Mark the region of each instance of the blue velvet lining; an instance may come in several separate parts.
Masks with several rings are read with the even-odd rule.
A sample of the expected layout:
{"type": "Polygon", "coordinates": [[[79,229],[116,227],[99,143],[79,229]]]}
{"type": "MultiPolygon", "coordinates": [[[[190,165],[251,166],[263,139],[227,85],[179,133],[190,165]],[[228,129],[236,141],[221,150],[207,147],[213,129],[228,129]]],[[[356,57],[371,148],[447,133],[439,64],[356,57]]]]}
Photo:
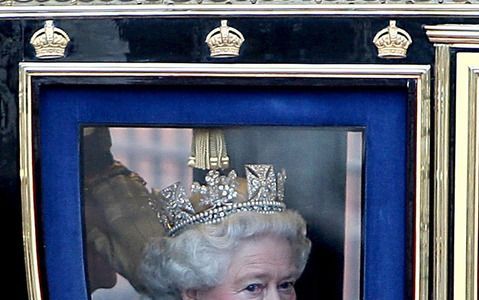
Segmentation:
{"type": "Polygon", "coordinates": [[[403,299],[406,286],[406,135],[407,95],[405,90],[382,90],[371,88],[360,90],[291,89],[219,88],[154,88],[134,89],[122,87],[116,89],[85,86],[81,87],[50,87],[42,89],[40,97],[40,138],[42,189],[41,194],[47,276],[49,288],[49,299],[87,299],[85,276],[82,228],[82,209],[80,201],[80,124],[135,125],[176,125],[181,126],[208,125],[297,125],[320,126],[362,126],[366,128],[366,147],[364,235],[364,294],[366,300],[389,299],[403,299]]]}

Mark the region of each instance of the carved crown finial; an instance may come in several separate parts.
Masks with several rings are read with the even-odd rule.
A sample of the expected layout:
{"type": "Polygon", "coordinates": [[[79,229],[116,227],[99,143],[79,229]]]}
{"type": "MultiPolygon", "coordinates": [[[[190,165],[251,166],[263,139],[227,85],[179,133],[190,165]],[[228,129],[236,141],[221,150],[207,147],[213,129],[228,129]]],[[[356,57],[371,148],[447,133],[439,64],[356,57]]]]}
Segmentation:
{"type": "Polygon", "coordinates": [[[378,57],[383,58],[402,58],[406,57],[407,52],[408,48],[412,42],[412,39],[408,33],[404,30],[396,26],[396,21],[391,20],[389,26],[379,31],[374,37],[373,41],[376,46],[378,50],[378,57]]]}
{"type": "Polygon", "coordinates": [[[227,20],[221,20],[221,26],[214,29],[208,34],[205,41],[208,45],[210,49],[210,56],[215,57],[222,58],[239,56],[240,47],[245,40],[242,34],[238,30],[227,25],[227,20]]]}
{"type": "Polygon", "coordinates": [[[34,47],[37,58],[45,59],[52,58],[60,58],[65,56],[65,50],[70,40],[68,36],[62,29],[56,28],[52,20],[46,20],[43,28],[39,30],[34,33],[30,40],[30,44],[34,47]]]}

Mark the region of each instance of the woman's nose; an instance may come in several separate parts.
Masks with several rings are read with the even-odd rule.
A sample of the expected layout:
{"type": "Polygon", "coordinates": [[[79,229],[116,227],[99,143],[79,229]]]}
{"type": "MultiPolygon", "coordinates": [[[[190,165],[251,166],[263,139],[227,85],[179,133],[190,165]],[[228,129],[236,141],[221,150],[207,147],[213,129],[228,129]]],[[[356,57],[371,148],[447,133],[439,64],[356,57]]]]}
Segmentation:
{"type": "Polygon", "coordinates": [[[286,299],[281,299],[279,294],[277,290],[278,289],[268,289],[267,294],[265,296],[264,300],[284,300],[286,299]]]}

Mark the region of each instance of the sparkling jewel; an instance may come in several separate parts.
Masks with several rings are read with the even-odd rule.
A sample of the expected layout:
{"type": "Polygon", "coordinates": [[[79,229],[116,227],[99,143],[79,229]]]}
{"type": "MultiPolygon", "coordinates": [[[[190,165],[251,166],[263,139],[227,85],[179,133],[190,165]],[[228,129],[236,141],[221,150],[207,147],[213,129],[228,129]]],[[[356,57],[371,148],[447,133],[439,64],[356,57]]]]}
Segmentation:
{"type": "Polygon", "coordinates": [[[267,214],[283,211],[285,207],[284,201],[284,183],[286,179],[285,171],[275,175],[273,165],[245,165],[248,191],[248,200],[238,198],[238,190],[239,184],[236,173],[232,171],[226,176],[221,175],[217,170],[210,170],[205,177],[206,185],[202,185],[197,182],[193,183],[191,187],[192,196],[196,194],[199,195],[199,206],[196,211],[188,198],[182,185],[176,183],[160,191],[154,189],[149,204],[157,213],[159,220],[164,226],[170,236],[175,234],[185,227],[191,224],[213,224],[219,222],[231,214],[242,211],[249,211],[267,214]]]}

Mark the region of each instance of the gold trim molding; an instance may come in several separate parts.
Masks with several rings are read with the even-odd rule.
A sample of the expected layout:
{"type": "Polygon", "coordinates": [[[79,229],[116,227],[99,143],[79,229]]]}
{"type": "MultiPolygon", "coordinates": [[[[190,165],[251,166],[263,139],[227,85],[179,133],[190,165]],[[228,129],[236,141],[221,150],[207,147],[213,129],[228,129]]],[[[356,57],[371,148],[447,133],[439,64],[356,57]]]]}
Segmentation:
{"type": "Polygon", "coordinates": [[[310,4],[315,5],[340,4],[348,5],[353,4],[377,4],[381,5],[390,4],[403,4],[412,5],[431,4],[436,5],[459,4],[466,4],[479,3],[479,0],[68,0],[0,0],[0,5],[9,6],[54,6],[65,6],[84,5],[88,6],[101,5],[137,5],[141,4],[162,5],[196,5],[200,6],[220,4],[235,4],[244,6],[267,5],[289,5],[293,4],[302,5],[306,5],[310,4]]]}
{"type": "Polygon", "coordinates": [[[462,52],[457,54],[457,76],[456,107],[457,113],[468,117],[457,120],[456,155],[456,191],[455,214],[457,219],[455,223],[455,247],[454,260],[455,264],[454,273],[454,291],[455,299],[478,300],[478,281],[479,277],[478,254],[479,216],[478,218],[479,192],[479,141],[478,137],[479,123],[479,96],[478,92],[479,74],[479,53],[468,53],[462,52]]]}
{"type": "MultiPolygon", "coordinates": [[[[427,36],[436,48],[435,62],[435,114],[436,118],[435,131],[435,149],[434,210],[433,274],[434,273],[432,299],[447,299],[448,273],[453,271],[448,269],[447,259],[449,254],[448,243],[448,229],[450,225],[448,221],[449,193],[449,154],[448,150],[450,146],[449,132],[450,124],[450,88],[451,60],[452,49],[463,48],[479,48],[479,25],[442,24],[442,25],[425,26],[427,36]]],[[[466,191],[471,189],[471,183],[468,179],[472,154],[467,145],[472,143],[471,139],[463,136],[468,131],[472,125],[460,125],[465,121],[461,116],[467,116],[467,109],[462,109],[463,101],[456,97],[456,128],[455,161],[454,204],[455,210],[454,227],[454,299],[461,300],[477,300],[477,293],[475,298],[465,298],[466,288],[463,284],[465,278],[460,270],[466,263],[466,259],[462,256],[459,248],[464,247],[463,243],[471,234],[464,228],[464,216],[460,207],[466,207],[465,203],[471,201],[472,194],[466,191]],[[469,157],[469,161],[465,163],[465,157],[469,157]]],[[[466,281],[471,282],[472,279],[468,277],[466,281]]]]}
{"type": "Polygon", "coordinates": [[[478,91],[479,81],[479,61],[475,67],[469,67],[468,81],[469,85],[469,105],[470,109],[468,121],[471,126],[469,130],[469,150],[468,175],[469,183],[474,183],[469,185],[467,201],[467,225],[466,234],[467,238],[466,243],[466,300],[477,300],[478,298],[478,237],[478,215],[479,193],[479,148],[477,134],[479,127],[479,120],[477,107],[479,99],[478,91]]]}
{"type": "Polygon", "coordinates": [[[479,25],[472,25],[466,24],[462,25],[456,24],[444,24],[446,25],[441,25],[425,26],[426,32],[430,41],[431,42],[437,44],[446,44],[451,47],[462,48],[477,48],[479,45],[479,25]]]}
{"type": "Polygon", "coordinates": [[[256,16],[350,16],[420,16],[439,17],[444,16],[459,17],[477,17],[479,13],[479,0],[474,0],[469,4],[461,4],[455,1],[448,1],[442,4],[425,1],[403,0],[390,0],[382,4],[367,0],[336,2],[325,1],[318,4],[312,4],[308,1],[294,3],[269,1],[254,4],[239,4],[248,2],[220,2],[205,4],[192,4],[188,1],[179,3],[161,4],[140,3],[141,5],[126,4],[121,0],[116,4],[108,4],[102,0],[95,0],[89,4],[66,1],[61,5],[47,1],[40,4],[23,4],[9,3],[10,0],[0,0],[0,19],[25,18],[48,19],[82,17],[103,17],[107,18],[124,17],[218,17],[226,18],[256,16]]]}
{"type": "Polygon", "coordinates": [[[442,300],[447,300],[448,260],[448,228],[449,224],[448,219],[449,191],[448,185],[449,171],[449,143],[450,103],[449,90],[450,78],[449,71],[450,67],[449,52],[449,47],[442,45],[436,45],[435,54],[436,59],[435,70],[435,77],[436,79],[434,88],[435,98],[435,150],[434,162],[435,170],[434,175],[434,215],[433,252],[434,250],[433,263],[433,299],[442,300]]]}
{"type": "Polygon", "coordinates": [[[20,63],[20,83],[19,87],[20,117],[20,153],[22,210],[26,264],[30,299],[41,300],[39,273],[36,238],[34,195],[34,175],[37,170],[33,167],[32,99],[33,95],[32,82],[37,77],[89,77],[93,79],[100,76],[115,77],[170,77],[179,78],[184,77],[259,78],[331,78],[354,79],[360,78],[371,79],[410,79],[416,81],[416,107],[412,109],[416,114],[415,118],[417,125],[414,135],[415,145],[415,168],[414,173],[415,191],[413,191],[415,212],[413,240],[414,266],[414,300],[429,300],[429,235],[430,143],[430,67],[426,65],[344,65],[337,64],[327,65],[297,64],[171,64],[149,63],[20,63]]]}

